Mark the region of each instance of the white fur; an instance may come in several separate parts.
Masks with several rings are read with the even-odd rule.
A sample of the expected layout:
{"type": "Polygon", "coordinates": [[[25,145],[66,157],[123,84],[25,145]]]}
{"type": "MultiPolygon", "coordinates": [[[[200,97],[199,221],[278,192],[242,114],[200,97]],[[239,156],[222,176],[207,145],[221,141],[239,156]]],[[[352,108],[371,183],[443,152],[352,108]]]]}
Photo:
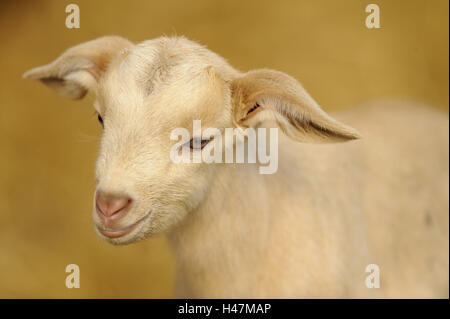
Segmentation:
{"type": "MultiPolygon", "coordinates": [[[[184,38],[160,38],[135,45],[120,37],[105,37],[73,47],[51,64],[26,72],[25,77],[41,80],[60,93],[71,98],[81,98],[88,89],[96,93],[95,107],[105,124],[96,171],[98,188],[107,193],[126,193],[134,199],[131,211],[116,224],[123,228],[148,215],[147,219],[128,235],[114,239],[104,238],[114,244],[126,244],[160,233],[166,233],[175,253],[178,269],[178,296],[183,297],[327,297],[448,297],[448,118],[436,111],[400,101],[384,101],[335,115],[362,131],[363,140],[357,131],[335,120],[324,112],[295,79],[278,71],[260,70],[243,73],[234,69],[222,58],[205,48],[184,38]],[[202,127],[249,127],[279,125],[290,138],[280,136],[279,170],[275,175],[260,175],[256,164],[175,164],[170,161],[170,131],[178,126],[192,130],[192,120],[202,119],[202,127]],[[381,289],[368,289],[365,285],[365,266],[373,263],[379,265],[381,274],[381,289]],[[262,104],[256,113],[246,113],[256,102],[262,104]],[[307,144],[298,142],[335,142],[353,140],[345,143],[307,144]]],[[[93,217],[96,224],[101,223],[94,210],[93,217]]]]}

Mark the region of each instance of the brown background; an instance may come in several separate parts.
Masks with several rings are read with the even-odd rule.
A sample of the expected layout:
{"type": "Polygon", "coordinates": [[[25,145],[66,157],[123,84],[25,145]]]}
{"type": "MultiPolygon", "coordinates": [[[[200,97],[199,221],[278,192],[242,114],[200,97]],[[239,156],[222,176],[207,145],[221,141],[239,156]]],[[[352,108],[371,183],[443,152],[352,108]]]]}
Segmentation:
{"type": "Polygon", "coordinates": [[[22,80],[20,75],[27,69],[50,62],[68,47],[103,35],[118,34],[136,42],[164,35],[179,34],[197,40],[223,56],[241,70],[264,67],[282,70],[296,76],[327,111],[347,107],[366,100],[381,97],[405,97],[430,103],[448,113],[449,93],[448,1],[376,0],[335,1],[331,0],[285,1],[198,1],[15,1],[1,1],[0,11],[0,297],[43,297],[59,298],[84,297],[172,297],[175,269],[171,254],[163,237],[128,246],[116,247],[109,245],[95,235],[90,215],[94,188],[94,164],[101,130],[93,113],[91,96],[79,102],[66,100],[38,83],[22,80]],[[370,30],[365,27],[365,6],[370,3],[380,4],[382,29],[370,30]],[[68,290],[65,286],[65,265],[75,263],[81,267],[81,288],[68,290]],[[81,11],[81,29],[65,28],[65,6],[70,3],[78,3],[81,11]]]}

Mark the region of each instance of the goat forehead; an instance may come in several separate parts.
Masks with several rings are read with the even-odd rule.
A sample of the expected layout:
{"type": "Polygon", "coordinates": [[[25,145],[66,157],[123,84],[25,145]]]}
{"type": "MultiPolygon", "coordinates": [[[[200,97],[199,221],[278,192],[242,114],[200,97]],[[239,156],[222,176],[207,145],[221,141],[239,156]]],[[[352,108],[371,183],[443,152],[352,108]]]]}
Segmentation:
{"type": "Polygon", "coordinates": [[[185,39],[158,39],[144,42],[121,54],[119,58],[106,76],[100,92],[103,97],[100,100],[109,113],[115,113],[114,118],[129,121],[137,119],[143,120],[158,119],[158,123],[167,122],[170,127],[174,124],[180,125],[188,120],[192,123],[192,119],[206,119],[214,116],[214,109],[219,108],[223,104],[224,82],[221,76],[214,76],[208,71],[210,67],[217,67],[222,70],[226,69],[227,65],[219,56],[195,43],[190,43],[185,39]]]}
{"type": "Polygon", "coordinates": [[[166,81],[176,62],[175,58],[168,56],[166,52],[161,51],[158,47],[152,46],[148,46],[144,47],[137,47],[125,57],[125,58],[119,65],[117,70],[118,76],[122,81],[129,84],[132,83],[139,87],[145,94],[151,94],[155,86],[166,81]]]}
{"type": "Polygon", "coordinates": [[[150,94],[158,90],[158,86],[184,79],[189,82],[190,78],[200,75],[208,66],[220,63],[220,58],[210,51],[195,43],[185,39],[175,38],[161,38],[154,40],[146,41],[137,45],[129,50],[117,67],[118,77],[127,83],[133,83],[143,90],[143,93],[150,94]]]}
{"type": "Polygon", "coordinates": [[[131,49],[127,52],[123,52],[118,60],[105,77],[102,86],[102,93],[106,96],[116,100],[122,96],[127,99],[135,97],[141,100],[145,99],[149,96],[160,92],[170,86],[176,86],[181,90],[183,87],[190,88],[190,84],[203,75],[207,67],[211,66],[211,62],[206,59],[202,59],[195,50],[187,50],[174,42],[169,46],[166,42],[164,45],[153,40],[138,45],[131,49]]]}
{"type": "Polygon", "coordinates": [[[207,107],[206,103],[212,103],[211,99],[220,97],[218,89],[205,72],[203,75],[185,77],[181,76],[171,81],[164,82],[154,81],[152,90],[148,91],[144,89],[135,81],[129,80],[122,78],[111,81],[103,88],[101,93],[102,97],[101,101],[108,113],[116,113],[142,116],[145,112],[149,117],[152,114],[158,115],[169,114],[173,115],[180,114],[188,114],[190,110],[195,113],[201,111],[202,107],[207,107]]]}

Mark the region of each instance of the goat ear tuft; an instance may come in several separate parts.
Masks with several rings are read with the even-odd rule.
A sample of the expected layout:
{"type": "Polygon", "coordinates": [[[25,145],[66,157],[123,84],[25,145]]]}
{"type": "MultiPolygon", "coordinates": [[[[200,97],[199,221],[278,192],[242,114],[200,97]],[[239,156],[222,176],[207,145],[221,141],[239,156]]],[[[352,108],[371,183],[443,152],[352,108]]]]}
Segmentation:
{"type": "Polygon", "coordinates": [[[49,64],[32,69],[23,74],[23,78],[40,81],[60,94],[72,99],[79,99],[85,96],[87,91],[96,89],[98,81],[116,55],[123,50],[133,46],[131,42],[123,38],[116,36],[107,36],[80,44],[69,49],[54,61],[49,64]]]}
{"type": "Polygon", "coordinates": [[[262,69],[249,72],[232,82],[233,110],[233,116],[234,124],[239,127],[255,127],[268,120],[275,121],[285,134],[297,141],[315,143],[341,142],[360,138],[361,136],[356,130],[335,120],[322,110],[319,106],[309,95],[299,82],[287,74],[272,70],[262,69]]]}

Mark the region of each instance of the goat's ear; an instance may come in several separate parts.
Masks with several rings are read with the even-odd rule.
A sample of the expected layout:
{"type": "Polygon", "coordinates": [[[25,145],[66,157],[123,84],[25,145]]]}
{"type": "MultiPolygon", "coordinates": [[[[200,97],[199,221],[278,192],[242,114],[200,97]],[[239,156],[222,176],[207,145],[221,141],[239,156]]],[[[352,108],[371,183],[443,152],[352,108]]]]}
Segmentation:
{"type": "Polygon", "coordinates": [[[95,90],[98,82],[110,63],[117,54],[122,50],[134,46],[131,42],[123,38],[116,36],[107,36],[80,44],[69,49],[56,59],[56,60],[49,64],[32,69],[23,74],[25,79],[39,80],[62,95],[72,99],[79,99],[84,97],[88,90],[95,90]]]}
{"type": "Polygon", "coordinates": [[[275,120],[284,133],[298,141],[316,143],[338,142],[356,139],[360,138],[360,134],[354,129],[337,121],[324,112],[296,79],[282,72],[272,70],[262,69],[249,72],[233,81],[232,86],[233,110],[233,121],[236,126],[245,128],[250,127],[256,127],[266,120],[275,120]]]}

